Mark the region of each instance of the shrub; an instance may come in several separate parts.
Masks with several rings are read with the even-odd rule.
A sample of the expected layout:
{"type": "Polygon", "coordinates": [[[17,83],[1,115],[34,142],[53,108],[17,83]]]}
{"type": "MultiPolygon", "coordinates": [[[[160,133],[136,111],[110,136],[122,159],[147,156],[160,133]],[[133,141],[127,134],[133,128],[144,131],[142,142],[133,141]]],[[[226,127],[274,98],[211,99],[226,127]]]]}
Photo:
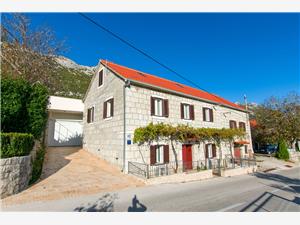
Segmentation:
{"type": "Polygon", "coordinates": [[[26,103],[29,98],[30,89],[30,85],[27,81],[20,79],[16,79],[14,80],[10,78],[1,79],[1,132],[19,132],[26,133],[28,132],[27,119],[27,112],[26,103]]]}
{"type": "Polygon", "coordinates": [[[281,140],[279,141],[278,150],[276,154],[276,157],[279,159],[288,160],[289,158],[289,154],[287,146],[285,141],[283,140],[281,140]]]}
{"type": "Polygon", "coordinates": [[[1,147],[0,158],[6,158],[20,156],[24,156],[29,155],[29,154],[33,147],[34,143],[34,139],[33,135],[25,133],[1,133],[1,147]]]}
{"type": "Polygon", "coordinates": [[[299,143],[297,140],[296,145],[296,151],[299,152],[300,152],[300,147],[298,143],[299,143]]]}
{"type": "Polygon", "coordinates": [[[48,94],[49,96],[48,91],[45,86],[42,85],[37,83],[32,86],[32,88],[29,101],[27,105],[28,119],[28,126],[30,133],[32,133],[35,138],[40,138],[41,135],[45,128],[47,121],[48,113],[47,115],[48,94]]]}
{"type": "Polygon", "coordinates": [[[1,81],[1,132],[8,132],[31,133],[38,139],[41,135],[46,125],[47,118],[48,91],[46,87],[41,84],[37,83],[32,85],[28,82],[24,80],[20,79],[3,78],[1,81]]]}
{"type": "Polygon", "coordinates": [[[29,180],[29,185],[30,185],[36,182],[40,177],[42,172],[43,163],[44,161],[45,149],[46,148],[42,147],[37,151],[36,157],[33,163],[32,171],[32,175],[30,181],[29,180]]]}

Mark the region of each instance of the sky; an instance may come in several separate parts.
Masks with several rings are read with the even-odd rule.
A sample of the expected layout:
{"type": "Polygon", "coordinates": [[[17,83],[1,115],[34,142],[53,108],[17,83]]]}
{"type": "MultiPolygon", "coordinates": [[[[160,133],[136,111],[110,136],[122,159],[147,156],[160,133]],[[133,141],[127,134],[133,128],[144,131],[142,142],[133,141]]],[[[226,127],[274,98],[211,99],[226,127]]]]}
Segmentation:
{"type": "MultiPolygon", "coordinates": [[[[182,75],[196,83],[203,89],[223,97],[234,102],[243,102],[243,95],[247,95],[248,102],[261,103],[270,96],[283,96],[292,91],[300,91],[299,57],[300,51],[299,42],[300,14],[286,13],[273,14],[269,13],[152,13],[87,13],[88,16],[168,66],[182,75]]],[[[53,29],[58,39],[66,39],[66,46],[69,50],[62,54],[80,64],[92,66],[96,65],[101,58],[126,66],[192,86],[192,85],[173,74],[97,27],[76,13],[29,13],[32,28],[46,25],[53,29]]]]}

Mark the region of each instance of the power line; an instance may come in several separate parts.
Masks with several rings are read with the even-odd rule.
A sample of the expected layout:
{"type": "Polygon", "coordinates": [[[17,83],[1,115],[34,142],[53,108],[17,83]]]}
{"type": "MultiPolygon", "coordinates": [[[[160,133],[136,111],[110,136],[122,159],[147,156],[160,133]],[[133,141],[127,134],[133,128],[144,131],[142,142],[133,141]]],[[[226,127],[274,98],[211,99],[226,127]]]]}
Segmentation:
{"type": "Polygon", "coordinates": [[[153,61],[161,66],[167,70],[173,73],[182,79],[188,82],[198,88],[208,93],[209,93],[218,99],[222,101],[223,101],[223,99],[216,95],[212,93],[211,93],[198,85],[198,84],[190,80],[183,75],[182,75],[163,63],[160,62],[160,61],[139,48],[134,46],[133,44],[116,34],[115,33],[99,23],[86,15],[83,13],[77,13],[81,16],[98,27],[111,35],[122,42],[135,50],[153,61]]]}
{"type": "Polygon", "coordinates": [[[208,92],[208,91],[200,87],[199,85],[192,81],[188,79],[184,76],[180,74],[168,66],[160,62],[155,58],[150,55],[144,51],[136,47],[132,44],[118,35],[89,17],[82,13],[79,13],[80,17],[81,16],[95,25],[119,40],[127,45],[140,53],[153,61],[166,69],[171,72],[175,74],[182,79],[192,84],[202,90],[208,92]]]}

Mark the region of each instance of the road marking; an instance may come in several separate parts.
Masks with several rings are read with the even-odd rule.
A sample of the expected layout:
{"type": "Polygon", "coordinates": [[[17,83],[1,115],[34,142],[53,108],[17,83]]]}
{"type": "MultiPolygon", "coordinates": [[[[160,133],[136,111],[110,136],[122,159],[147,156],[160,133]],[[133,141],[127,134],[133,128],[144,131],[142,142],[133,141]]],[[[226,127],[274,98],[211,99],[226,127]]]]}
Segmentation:
{"type": "Polygon", "coordinates": [[[226,207],[219,210],[216,212],[224,212],[231,209],[235,208],[242,205],[246,203],[247,202],[241,202],[243,203],[239,203],[226,207]]]}
{"type": "Polygon", "coordinates": [[[276,188],[273,190],[269,192],[272,193],[272,194],[277,192],[280,191],[285,191],[281,189],[283,189],[288,187],[291,185],[285,185],[285,186],[278,188],[276,188]]]}

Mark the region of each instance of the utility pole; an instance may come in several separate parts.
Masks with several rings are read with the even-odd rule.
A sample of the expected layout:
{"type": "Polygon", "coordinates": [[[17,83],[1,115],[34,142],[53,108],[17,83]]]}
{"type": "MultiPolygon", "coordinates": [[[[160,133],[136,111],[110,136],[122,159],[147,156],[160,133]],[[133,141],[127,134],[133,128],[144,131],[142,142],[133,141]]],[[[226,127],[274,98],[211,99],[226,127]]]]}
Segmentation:
{"type": "Polygon", "coordinates": [[[246,110],[248,111],[247,97],[245,93],[244,95],[244,101],[246,110]]]}

